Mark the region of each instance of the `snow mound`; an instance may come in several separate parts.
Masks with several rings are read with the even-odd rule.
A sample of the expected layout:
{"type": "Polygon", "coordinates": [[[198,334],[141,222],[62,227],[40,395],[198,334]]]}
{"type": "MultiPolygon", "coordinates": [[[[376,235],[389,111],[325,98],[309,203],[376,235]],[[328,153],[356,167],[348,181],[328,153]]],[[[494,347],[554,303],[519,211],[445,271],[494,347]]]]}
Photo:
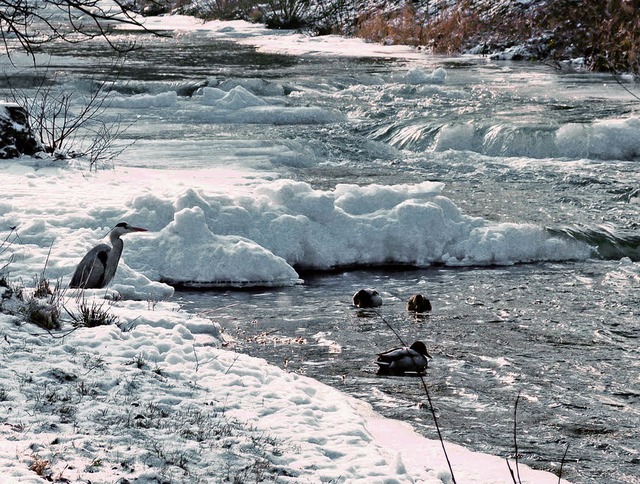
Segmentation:
{"type": "Polygon", "coordinates": [[[411,84],[415,85],[420,84],[442,84],[446,81],[447,74],[446,70],[440,66],[432,72],[428,73],[421,69],[416,67],[409,70],[403,79],[407,84],[411,84]]]}
{"type": "Polygon", "coordinates": [[[108,107],[119,108],[138,109],[161,108],[171,107],[175,105],[177,101],[178,95],[174,90],[157,94],[138,94],[130,96],[110,96],[107,103],[108,107]]]}
{"type": "Polygon", "coordinates": [[[246,108],[252,106],[263,106],[268,105],[266,101],[251,93],[241,86],[237,86],[225,93],[222,89],[207,87],[203,89],[203,104],[217,107],[221,109],[230,109],[234,110],[246,108]]]}
{"type": "Polygon", "coordinates": [[[155,279],[175,284],[180,283],[195,286],[220,285],[245,286],[250,285],[265,285],[274,286],[294,284],[300,282],[299,277],[295,271],[285,260],[246,238],[231,235],[223,236],[212,233],[208,226],[203,209],[197,206],[185,208],[175,213],[174,220],[158,233],[137,238],[132,245],[134,257],[130,257],[131,264],[137,264],[140,270],[148,274],[152,274],[155,279]]]}

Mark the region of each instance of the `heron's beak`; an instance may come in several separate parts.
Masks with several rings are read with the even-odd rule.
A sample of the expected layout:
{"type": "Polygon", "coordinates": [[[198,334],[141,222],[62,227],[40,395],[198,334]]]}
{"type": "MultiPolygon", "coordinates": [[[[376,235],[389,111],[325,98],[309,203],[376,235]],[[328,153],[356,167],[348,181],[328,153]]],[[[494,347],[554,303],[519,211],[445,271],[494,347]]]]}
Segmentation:
{"type": "Polygon", "coordinates": [[[129,226],[130,230],[137,232],[144,232],[148,231],[148,229],[137,227],[129,226]]]}

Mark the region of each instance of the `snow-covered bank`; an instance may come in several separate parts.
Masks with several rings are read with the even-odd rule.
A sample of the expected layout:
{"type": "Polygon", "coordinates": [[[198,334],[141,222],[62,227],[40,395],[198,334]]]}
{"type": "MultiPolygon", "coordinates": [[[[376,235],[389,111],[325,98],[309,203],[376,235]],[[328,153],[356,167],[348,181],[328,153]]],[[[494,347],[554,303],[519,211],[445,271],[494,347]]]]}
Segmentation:
{"type": "MultiPolygon", "coordinates": [[[[219,349],[216,326],[210,321],[183,313],[170,303],[160,303],[150,309],[147,303],[120,302],[110,309],[120,317],[121,325],[79,329],[64,336],[53,336],[15,316],[0,314],[0,422],[0,473],[3,483],[42,482],[42,478],[70,482],[167,482],[208,482],[270,480],[281,482],[441,483],[451,481],[439,442],[427,440],[414,433],[408,425],[382,419],[366,405],[314,380],[267,365],[263,360],[219,349]],[[209,335],[195,334],[188,327],[199,327],[209,335]]],[[[504,459],[470,452],[460,446],[446,445],[458,482],[495,483],[508,481],[508,469],[504,459]]],[[[523,483],[557,483],[554,475],[519,466],[523,483]]],[[[416,401],[423,399],[416,386],[416,401]]]]}
{"type": "Polygon", "coordinates": [[[279,30],[267,29],[264,25],[252,23],[240,20],[236,21],[220,21],[216,20],[204,22],[194,17],[178,15],[140,18],[141,22],[149,29],[158,31],[169,30],[179,32],[205,32],[208,37],[230,39],[241,44],[256,46],[261,52],[270,52],[285,53],[302,56],[309,55],[336,55],[419,59],[424,57],[424,53],[415,47],[398,45],[392,46],[369,42],[356,38],[347,38],[334,35],[313,36],[307,33],[300,33],[289,30],[279,30]]]}
{"type": "MultiPolygon", "coordinates": [[[[149,235],[126,235],[123,260],[111,289],[87,291],[88,297],[122,296],[109,310],[119,317],[123,330],[115,326],[79,329],[67,335],[52,335],[26,322],[22,315],[0,315],[1,400],[0,473],[12,482],[39,482],[36,473],[78,481],[106,482],[119,477],[145,482],[166,478],[179,482],[214,482],[255,472],[278,476],[278,482],[450,482],[439,443],[421,438],[405,425],[381,420],[369,407],[315,381],[267,365],[264,361],[224,351],[217,326],[208,320],[182,312],[174,304],[156,301],[170,297],[173,291],[158,278],[242,283],[295,284],[298,276],[289,264],[311,261],[326,266],[338,262],[414,261],[407,256],[417,251],[423,263],[456,240],[461,252],[491,260],[495,257],[529,256],[542,251],[550,257],[581,254],[586,248],[548,236],[537,227],[493,224],[461,214],[452,202],[441,195],[441,184],[357,187],[348,184],[327,192],[314,190],[306,184],[285,180],[266,182],[239,178],[237,173],[214,170],[165,170],[121,169],[91,173],[70,167],[34,169],[32,160],[3,164],[0,171],[5,197],[0,207],[0,223],[3,227],[2,266],[7,265],[8,277],[25,283],[42,272],[52,280],[61,279],[64,288],[73,269],[86,250],[100,240],[112,225],[123,219],[154,230],[149,235]]],[[[504,482],[508,470],[503,460],[448,445],[457,479],[467,482],[504,482]]],[[[521,468],[523,482],[557,482],[556,476],[521,468]]],[[[63,303],[73,312],[77,301],[69,290],[63,303]]]]}
{"type": "Polygon", "coordinates": [[[5,227],[16,227],[2,257],[13,259],[10,270],[15,274],[37,274],[46,266],[46,276],[66,283],[82,255],[101,240],[113,225],[123,220],[150,229],[151,233],[126,235],[122,266],[114,281],[114,288],[130,299],[162,299],[171,295],[171,289],[159,282],[286,286],[300,281],[293,267],[327,269],[338,266],[370,265],[394,263],[427,266],[434,263],[459,266],[584,259],[592,254],[589,245],[547,232],[544,228],[529,224],[495,223],[463,214],[451,200],[441,195],[443,184],[428,182],[413,185],[379,186],[338,185],[334,190],[315,190],[305,183],[286,180],[271,182],[241,182],[224,185],[224,171],[186,171],[127,169],[90,174],[72,169],[33,169],[16,162],[0,167],[0,180],[7,198],[0,208],[0,222],[5,227]]]}

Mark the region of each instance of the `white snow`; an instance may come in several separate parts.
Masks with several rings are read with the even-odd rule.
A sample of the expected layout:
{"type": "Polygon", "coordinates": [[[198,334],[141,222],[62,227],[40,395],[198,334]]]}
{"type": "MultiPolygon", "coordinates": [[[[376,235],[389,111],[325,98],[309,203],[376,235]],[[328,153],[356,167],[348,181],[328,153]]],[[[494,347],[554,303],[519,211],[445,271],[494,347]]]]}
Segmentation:
{"type": "Polygon", "coordinates": [[[557,133],[556,142],[562,155],[567,157],[576,158],[605,159],[634,160],[640,158],[640,138],[638,134],[640,130],[640,117],[631,116],[627,118],[601,120],[588,124],[570,123],[560,128],[557,133]]]}
{"type": "Polygon", "coordinates": [[[441,84],[445,82],[447,74],[445,68],[439,67],[431,73],[426,72],[422,69],[416,67],[409,70],[405,76],[405,82],[408,84],[441,84]]]}
{"type": "Polygon", "coordinates": [[[175,105],[177,101],[177,93],[174,91],[169,91],[158,94],[141,94],[130,96],[111,96],[109,100],[109,106],[114,108],[147,109],[154,107],[170,107],[175,105]]]}
{"type": "MultiPolygon", "coordinates": [[[[0,263],[12,285],[32,286],[32,279],[40,273],[63,288],[60,302],[73,314],[82,303],[105,304],[120,324],[73,330],[68,321],[54,336],[25,321],[24,314],[0,314],[0,474],[3,482],[42,482],[40,476],[72,482],[116,482],[120,477],[134,482],[254,482],[261,471],[283,482],[441,483],[451,481],[440,443],[420,437],[408,425],[381,418],[367,405],[309,378],[270,366],[263,360],[226,351],[219,327],[207,318],[187,313],[170,301],[174,289],[162,281],[202,284],[273,285],[300,284],[296,266],[321,268],[362,263],[451,264],[499,264],[589,257],[587,246],[548,235],[540,226],[497,224],[463,214],[442,192],[442,184],[428,182],[391,186],[342,185],[323,191],[293,180],[264,180],[251,171],[219,166],[206,169],[159,170],[128,168],[90,172],[80,165],[49,167],[46,161],[26,159],[0,164],[0,263]],[[104,238],[112,226],[123,220],[150,229],[148,233],[127,235],[118,273],[109,289],[79,292],[65,289],[73,269],[85,252],[104,238]]],[[[203,89],[201,109],[221,112],[234,122],[344,122],[342,114],[312,107],[303,110],[258,103],[246,85],[225,90],[203,89]]],[[[287,41],[289,51],[322,52],[338,38],[318,40],[291,34],[266,33],[254,25],[235,22],[201,25],[187,18],[162,19],[169,28],[203,29],[247,39],[287,41]]],[[[471,452],[457,445],[445,444],[458,482],[486,484],[511,481],[505,459],[471,452]]],[[[181,103],[172,93],[126,97],[122,102],[145,109],[181,103]]],[[[522,483],[557,483],[554,475],[519,466],[522,483]]],[[[10,310],[10,291],[2,286],[0,301],[10,310]]],[[[372,55],[399,51],[375,45],[372,55]]],[[[443,83],[444,73],[434,73],[434,79],[443,83]]]]}
{"type": "Polygon", "coordinates": [[[14,256],[10,269],[17,274],[38,273],[48,258],[47,277],[67,281],[84,252],[99,242],[117,222],[124,221],[149,229],[150,233],[126,235],[122,266],[126,269],[117,273],[113,283],[130,297],[155,299],[171,295],[171,289],[155,281],[185,283],[288,285],[300,282],[294,267],[321,269],[358,264],[382,264],[392,262],[422,266],[438,263],[450,265],[506,265],[531,261],[585,259],[592,253],[588,245],[547,233],[543,227],[524,224],[493,223],[463,214],[451,200],[441,195],[442,183],[424,182],[413,185],[339,185],[331,190],[318,190],[305,183],[284,179],[271,182],[249,181],[220,187],[221,171],[216,168],[203,172],[133,169],[87,173],[75,168],[33,168],[12,161],[0,167],[0,180],[10,201],[0,205],[0,222],[4,227],[16,226],[17,239],[5,249],[4,257],[14,256]]]}
{"type": "MultiPolygon", "coordinates": [[[[0,471],[3,483],[41,482],[33,468],[45,462],[42,474],[75,482],[115,482],[122,477],[139,483],[165,479],[174,482],[222,482],[226,477],[243,476],[243,467],[251,469],[243,482],[248,482],[260,468],[259,462],[267,462],[279,476],[277,482],[451,482],[439,443],[417,435],[408,425],[383,419],[367,405],[307,377],[285,372],[260,360],[214,347],[219,343],[214,323],[182,312],[169,303],[159,303],[151,310],[146,303],[115,304],[111,310],[122,318],[122,330],[116,325],[79,329],[57,340],[33,325],[23,324],[20,317],[0,315],[0,360],[2,424],[0,428],[0,471]]],[[[458,482],[495,483],[508,481],[508,469],[503,459],[471,452],[457,445],[446,444],[458,482]]],[[[524,483],[556,483],[556,476],[520,466],[524,483]]]]}

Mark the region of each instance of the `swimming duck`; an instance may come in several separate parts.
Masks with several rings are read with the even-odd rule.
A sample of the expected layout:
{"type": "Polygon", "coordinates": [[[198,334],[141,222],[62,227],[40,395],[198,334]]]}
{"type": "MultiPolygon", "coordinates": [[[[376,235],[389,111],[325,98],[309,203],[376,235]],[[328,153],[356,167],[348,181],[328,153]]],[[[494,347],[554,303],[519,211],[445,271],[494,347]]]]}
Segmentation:
{"type": "Polygon", "coordinates": [[[407,306],[407,311],[413,311],[417,313],[421,313],[427,311],[432,311],[432,306],[429,299],[428,299],[421,294],[415,294],[408,299],[407,306]]]}
{"type": "Polygon", "coordinates": [[[358,291],[353,295],[353,303],[355,307],[362,308],[368,308],[377,307],[382,305],[382,299],[379,294],[375,289],[366,288],[358,291]]]}
{"type": "Polygon", "coordinates": [[[431,358],[427,351],[425,344],[420,341],[415,341],[409,348],[405,347],[395,348],[378,354],[376,364],[379,366],[377,374],[402,375],[406,372],[414,372],[418,374],[424,374],[428,365],[427,358],[431,358]]]}

